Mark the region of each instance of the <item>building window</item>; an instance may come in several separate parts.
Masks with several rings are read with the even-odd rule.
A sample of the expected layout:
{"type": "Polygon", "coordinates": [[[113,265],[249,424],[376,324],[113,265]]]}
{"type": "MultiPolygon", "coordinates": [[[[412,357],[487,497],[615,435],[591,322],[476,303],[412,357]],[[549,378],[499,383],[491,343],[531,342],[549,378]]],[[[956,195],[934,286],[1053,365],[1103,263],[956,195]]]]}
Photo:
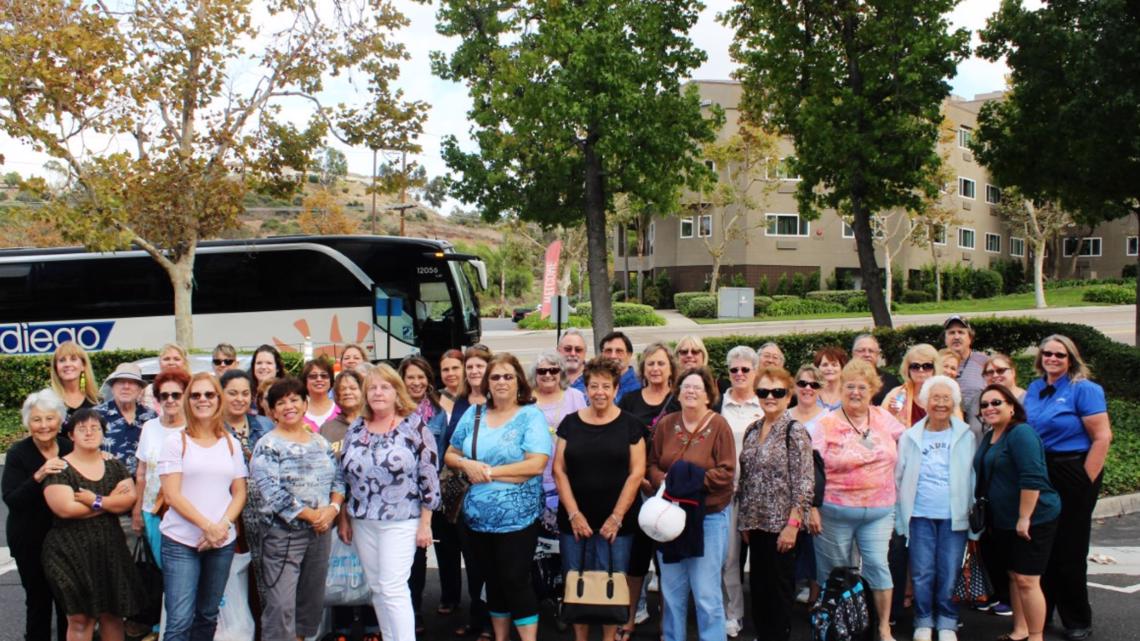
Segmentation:
{"type": "Polygon", "coordinates": [[[1134,236],[1129,236],[1126,240],[1126,256],[1137,256],[1140,252],[1140,237],[1134,236]]]}
{"type": "Polygon", "coordinates": [[[646,255],[653,255],[655,240],[655,221],[650,221],[646,241],[646,255]]]}
{"type": "Polygon", "coordinates": [[[715,174],[717,171],[716,162],[712,160],[705,160],[704,163],[707,169],[715,174]]]}
{"type": "Polygon", "coordinates": [[[680,219],[680,238],[684,239],[693,238],[694,232],[694,221],[692,217],[685,217],[680,219]]]}
{"type": "Polygon", "coordinates": [[[807,220],[802,220],[798,214],[766,214],[767,224],[766,236],[780,236],[805,237],[809,235],[810,224],[807,220]]]}
{"type": "Polygon", "coordinates": [[[993,205],[1000,204],[1001,200],[1001,189],[991,184],[986,184],[986,202],[993,205]]]}
{"type": "MultiPolygon", "coordinates": [[[[882,240],[885,236],[883,219],[876,216],[871,218],[871,225],[873,233],[873,237],[877,240],[882,240]]],[[[846,221],[842,222],[842,237],[846,239],[851,239],[855,238],[853,227],[846,221]]]]}
{"type": "Polygon", "coordinates": [[[1025,254],[1025,244],[1024,239],[1010,236],[1009,254],[1013,257],[1023,257],[1025,254]]]}
{"type": "Polygon", "coordinates": [[[712,237],[712,215],[702,215],[699,217],[698,232],[698,237],[712,237]]]}
{"type": "Polygon", "coordinates": [[[967,228],[959,228],[958,233],[958,246],[959,248],[972,250],[975,249],[975,230],[967,228]]]}
{"type": "Polygon", "coordinates": [[[766,178],[770,180],[774,179],[778,180],[793,181],[801,180],[800,176],[792,171],[790,167],[790,163],[791,157],[785,157],[781,158],[770,158],[766,170],[766,178]]]}
{"type": "Polygon", "coordinates": [[[1000,253],[1001,249],[1001,238],[1000,234],[988,233],[985,233],[985,251],[991,253],[1000,253]]]}
{"type": "Polygon", "coordinates": [[[958,145],[959,147],[968,149],[972,138],[972,128],[964,125],[959,127],[958,132],[958,145]]]}
{"type": "Polygon", "coordinates": [[[947,227],[943,223],[934,227],[933,234],[933,243],[936,245],[940,245],[945,246],[947,243],[947,227]]]}
{"type": "Polygon", "coordinates": [[[1076,250],[1079,242],[1079,256],[1088,257],[1098,257],[1102,255],[1102,239],[1097,237],[1079,239],[1075,238],[1065,238],[1063,245],[1063,255],[1070,258],[1076,250]]]}
{"type": "Polygon", "coordinates": [[[960,177],[958,179],[958,191],[959,195],[965,198],[972,199],[976,199],[976,184],[974,180],[966,178],[960,177]]]}

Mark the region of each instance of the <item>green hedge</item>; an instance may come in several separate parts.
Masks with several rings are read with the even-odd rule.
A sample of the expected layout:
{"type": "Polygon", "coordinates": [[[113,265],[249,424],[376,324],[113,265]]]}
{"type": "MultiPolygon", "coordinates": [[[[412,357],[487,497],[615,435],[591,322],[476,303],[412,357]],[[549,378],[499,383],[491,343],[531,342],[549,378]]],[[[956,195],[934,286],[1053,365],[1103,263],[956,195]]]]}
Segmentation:
{"type": "Polygon", "coordinates": [[[754,298],[754,316],[761,316],[766,314],[768,307],[775,301],[772,297],[765,295],[757,294],[754,298]]]}
{"type": "Polygon", "coordinates": [[[686,302],[684,315],[690,318],[716,318],[718,310],[718,302],[716,296],[708,294],[701,295],[689,298],[686,302]]]}
{"type": "Polygon", "coordinates": [[[829,302],[820,300],[794,298],[790,300],[782,300],[778,299],[767,308],[766,314],[770,316],[785,316],[837,312],[844,312],[844,306],[838,303],[829,302]]]}
{"type": "MultiPolygon", "coordinates": [[[[666,324],[664,318],[657,314],[651,306],[645,304],[618,302],[614,302],[612,306],[615,327],[652,326],[658,326],[666,324]]],[[[587,323],[581,327],[591,327],[592,308],[590,302],[580,302],[575,309],[575,314],[570,318],[579,317],[584,318],[587,323]]]]}
{"type": "Polygon", "coordinates": [[[819,290],[808,292],[805,297],[808,299],[824,301],[845,305],[853,298],[866,298],[866,294],[861,290],[819,290]]]}
{"type": "Polygon", "coordinates": [[[900,303],[922,303],[933,302],[935,298],[932,293],[922,290],[903,290],[900,303]]]}
{"type": "Polygon", "coordinates": [[[1108,401],[1108,411],[1113,430],[1113,439],[1106,461],[1101,495],[1111,496],[1140,491],[1140,403],[1110,397],[1108,401]]]}
{"type": "Polygon", "coordinates": [[[702,291],[700,292],[678,292],[673,294],[673,303],[676,310],[682,314],[688,316],[688,306],[691,300],[700,296],[712,296],[706,292],[702,291]]]}
{"type": "Polygon", "coordinates": [[[1096,285],[1088,289],[1082,296],[1082,301],[1121,305],[1136,303],[1136,292],[1135,288],[1121,285],[1096,285]]]}

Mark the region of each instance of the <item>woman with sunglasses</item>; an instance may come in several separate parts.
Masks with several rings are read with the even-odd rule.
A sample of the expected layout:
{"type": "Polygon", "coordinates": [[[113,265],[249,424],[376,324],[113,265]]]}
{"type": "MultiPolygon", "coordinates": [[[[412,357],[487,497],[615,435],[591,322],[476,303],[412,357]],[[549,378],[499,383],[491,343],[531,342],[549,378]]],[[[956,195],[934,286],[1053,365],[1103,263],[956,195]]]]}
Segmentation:
{"type": "Polygon", "coordinates": [[[301,377],[306,387],[308,406],[303,418],[313,432],[319,432],[319,427],[339,413],[339,409],[329,394],[334,374],[332,364],[322,357],[306,362],[303,368],[301,377]]]}
{"type": "Polygon", "coordinates": [[[138,445],[137,456],[136,484],[138,499],[132,512],[132,529],[139,534],[144,534],[161,569],[161,546],[162,538],[159,529],[161,518],[156,512],[160,506],[156,505],[161,485],[158,468],[158,463],[167,437],[183,430],[186,424],[183,402],[186,389],[190,382],[190,375],[179,369],[159,372],[153,383],[157,399],[163,410],[161,416],[147,421],[143,426],[138,445]]]}
{"type": "Polygon", "coordinates": [[[530,577],[530,569],[537,541],[542,492],[541,476],[552,449],[552,442],[544,416],[534,405],[534,398],[521,364],[512,354],[500,354],[490,359],[485,376],[481,376],[480,394],[487,402],[468,409],[461,418],[448,447],[444,462],[450,467],[463,471],[472,484],[464,499],[462,525],[466,558],[486,580],[487,607],[490,613],[495,641],[509,641],[512,623],[522,641],[537,641],[538,605],[530,577]]]}
{"type": "Polygon", "coordinates": [[[708,366],[708,351],[701,338],[695,335],[686,335],[677,342],[674,352],[678,365],[678,371],[704,367],[708,366]]]}
{"type": "MultiPolygon", "coordinates": [[[[540,353],[531,371],[530,379],[537,407],[542,411],[553,439],[559,425],[566,416],[588,406],[584,393],[574,388],[570,388],[564,365],[565,361],[561,354],[555,351],[540,353]]],[[[558,493],[553,474],[553,455],[548,462],[543,477],[544,502],[547,508],[543,518],[544,525],[556,535],[559,531],[555,519],[558,507],[558,493]]]]}
{"type": "MultiPolygon", "coordinates": [[[[810,438],[814,437],[819,420],[828,413],[818,402],[818,392],[822,387],[822,374],[814,364],[808,363],[801,366],[795,376],[795,385],[796,405],[787,410],[788,415],[802,425],[810,438]]],[[[816,577],[816,565],[814,545],[814,536],[821,531],[821,519],[818,505],[813,504],[804,519],[807,536],[800,537],[796,551],[796,567],[795,578],[797,582],[806,581],[808,586],[808,603],[815,603],[819,593],[819,584],[816,577]]]]}
{"type": "Polygon", "coordinates": [[[870,588],[879,623],[876,641],[891,641],[890,617],[893,582],[888,563],[888,548],[894,524],[894,509],[896,498],[894,475],[897,458],[897,441],[905,429],[888,411],[871,402],[882,384],[875,367],[860,358],[845,364],[841,374],[842,405],[821,419],[813,438],[813,446],[821,455],[827,480],[821,509],[822,530],[815,538],[818,582],[824,585],[833,568],[857,565],[853,553],[853,543],[857,545],[862,561],[863,578],[870,588]]]}
{"type": "MultiPolygon", "coordinates": [[[[752,424],[764,417],[763,403],[756,394],[757,376],[760,365],[760,356],[752,347],[739,345],[730,349],[726,356],[726,362],[730,385],[721,399],[719,411],[731,428],[736,451],[741,453],[745,434],[752,424]]],[[[722,578],[725,597],[725,628],[729,637],[736,637],[743,628],[744,602],[742,583],[743,556],[747,554],[737,527],[735,506],[730,505],[728,509],[728,538],[722,578]]],[[[739,481],[739,468],[734,484],[739,481]]]]}
{"type": "Polygon", "coordinates": [[[840,408],[843,403],[843,394],[841,388],[841,372],[849,360],[848,354],[842,347],[833,345],[818,349],[813,355],[812,363],[821,371],[823,387],[817,391],[817,402],[821,407],[829,412],[840,408]]]}
{"type": "MultiPolygon", "coordinates": [[[[1040,436],[1028,422],[1025,409],[1003,385],[990,384],[981,392],[979,405],[982,419],[990,428],[978,448],[973,465],[977,485],[989,505],[986,529],[995,558],[1000,559],[1010,582],[1011,603],[1013,610],[1013,630],[999,638],[1005,641],[1042,641],[1048,612],[1041,579],[1050,561],[1050,553],[1056,546],[1063,508],[1061,498],[1049,481],[1045,449],[1040,436]]],[[[1087,550],[1087,546],[1079,551],[1083,558],[1087,550]]]]}
{"type": "Polygon", "coordinates": [[[933,376],[940,373],[940,360],[937,350],[931,345],[923,343],[911,346],[904,355],[899,371],[904,377],[903,383],[889,391],[880,405],[889,411],[899,422],[908,427],[913,425],[926,416],[926,409],[918,397],[923,384],[933,376]]]}
{"type": "Polygon", "coordinates": [[[235,549],[236,533],[234,526],[246,502],[247,466],[239,444],[225,429],[222,419],[221,387],[212,373],[199,373],[191,377],[183,403],[186,425],[183,431],[166,436],[158,464],[162,493],[169,507],[161,521],[165,609],[167,617],[164,640],[183,641],[214,638],[221,601],[235,549]]]}
{"type": "Polygon", "coordinates": [[[751,553],[750,588],[755,638],[767,641],[787,641],[790,634],[790,615],[794,598],[795,547],[810,507],[814,489],[814,476],[810,438],[803,426],[786,411],[791,400],[792,378],[785,369],[768,367],[760,370],[756,393],[763,416],[747,427],[741,451],[739,483],[736,495],[738,511],[737,526],[751,553]]]}
{"type": "Polygon", "coordinates": [[[1072,340],[1064,335],[1050,335],[1040,342],[1034,368],[1041,377],[1031,383],[1025,395],[1025,410],[1030,424],[1043,441],[1049,478],[1060,497],[1061,510],[1057,538],[1041,583],[1051,608],[1056,607],[1068,640],[1081,641],[1091,636],[1092,616],[1087,587],[1087,552],[1089,545],[1092,515],[1102,482],[1105,459],[1113,436],[1103,388],[1091,380],[1089,370],[1072,340]]]}
{"type": "Polygon", "coordinates": [[[225,372],[238,367],[236,350],[233,345],[226,343],[220,343],[214,349],[212,353],[212,363],[215,376],[220,378],[225,372]]]}

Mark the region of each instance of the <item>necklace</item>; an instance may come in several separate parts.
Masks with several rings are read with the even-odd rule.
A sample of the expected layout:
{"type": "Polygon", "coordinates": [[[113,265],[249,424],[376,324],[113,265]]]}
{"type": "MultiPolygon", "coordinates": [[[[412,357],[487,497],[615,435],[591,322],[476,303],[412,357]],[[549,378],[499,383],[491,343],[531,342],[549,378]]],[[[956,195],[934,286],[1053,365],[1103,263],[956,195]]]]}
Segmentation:
{"type": "Polygon", "coordinates": [[[862,431],[858,428],[854,422],[846,412],[845,409],[841,408],[841,412],[856,433],[861,437],[860,444],[868,449],[873,449],[875,444],[871,436],[870,418],[868,415],[866,430],[862,431]]]}

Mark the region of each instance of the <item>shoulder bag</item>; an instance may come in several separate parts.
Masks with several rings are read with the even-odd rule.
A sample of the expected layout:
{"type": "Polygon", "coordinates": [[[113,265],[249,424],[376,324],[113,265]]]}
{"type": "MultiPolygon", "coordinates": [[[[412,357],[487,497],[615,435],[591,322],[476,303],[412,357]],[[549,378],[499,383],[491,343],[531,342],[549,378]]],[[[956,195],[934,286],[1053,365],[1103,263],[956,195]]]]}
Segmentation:
{"type": "MultiPolygon", "coordinates": [[[[566,573],[561,614],[561,621],[570,624],[588,624],[617,625],[624,624],[629,616],[630,594],[625,573],[613,570],[612,547],[610,549],[608,569],[595,571],[572,570],[566,573]]],[[[580,567],[585,567],[586,550],[591,541],[585,538],[581,542],[580,567]]]]}
{"type": "MultiPolygon", "coordinates": [[[[440,474],[441,504],[445,518],[451,523],[458,523],[462,515],[463,502],[471,484],[463,471],[446,466],[440,474]]],[[[477,460],[477,442],[482,413],[483,405],[477,405],[475,411],[472,444],[472,454],[471,458],[477,460]]]]}

